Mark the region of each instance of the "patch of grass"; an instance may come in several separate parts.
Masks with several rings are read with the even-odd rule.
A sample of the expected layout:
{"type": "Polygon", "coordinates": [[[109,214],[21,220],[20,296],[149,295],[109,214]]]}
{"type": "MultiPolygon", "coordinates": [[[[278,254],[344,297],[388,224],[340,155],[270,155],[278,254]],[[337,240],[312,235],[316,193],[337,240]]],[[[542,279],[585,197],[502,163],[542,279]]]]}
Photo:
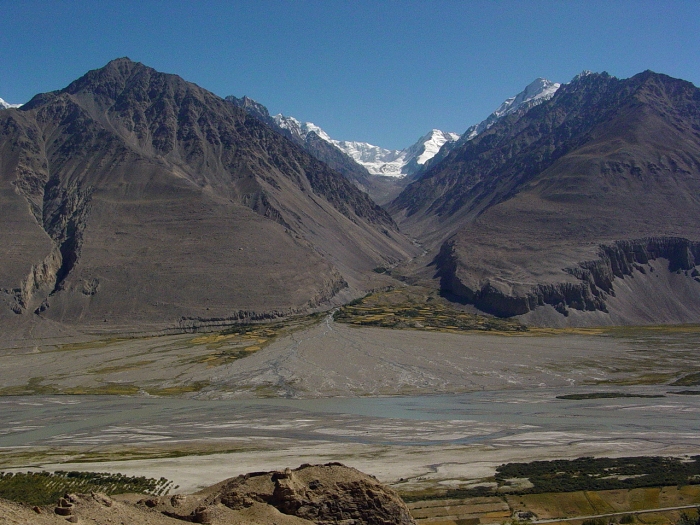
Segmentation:
{"type": "Polygon", "coordinates": [[[493,491],[488,485],[469,488],[453,489],[440,490],[440,491],[427,490],[418,492],[406,493],[401,494],[401,498],[407,503],[419,501],[427,501],[449,499],[464,499],[469,498],[493,496],[493,491]]]}
{"type": "Polygon", "coordinates": [[[684,334],[691,333],[700,334],[700,324],[673,324],[671,325],[635,325],[608,327],[606,331],[624,337],[629,337],[641,335],[655,335],[684,334]]]}
{"type": "Polygon", "coordinates": [[[31,378],[26,385],[20,385],[8,387],[0,389],[0,396],[29,395],[137,395],[141,389],[135,385],[127,383],[107,383],[97,386],[79,386],[60,388],[54,385],[46,385],[40,384],[45,378],[31,378]]]}
{"type": "Polygon", "coordinates": [[[28,380],[27,385],[17,385],[0,388],[0,396],[38,395],[53,395],[59,393],[55,387],[51,385],[41,385],[45,378],[43,377],[33,377],[28,380]]]}
{"type": "Polygon", "coordinates": [[[670,386],[700,386],[700,372],[696,372],[694,373],[688,374],[684,376],[670,384],[670,386]]]}
{"type": "Polygon", "coordinates": [[[667,391],[668,394],[681,395],[700,395],[700,390],[682,390],[684,391],[668,392],[667,391]]]}
{"type": "Polygon", "coordinates": [[[608,525],[608,521],[602,518],[596,518],[594,519],[589,519],[583,520],[582,525],[608,525]]]}
{"type": "Polygon", "coordinates": [[[270,449],[259,442],[254,442],[232,446],[230,443],[213,443],[192,442],[188,443],[126,444],[109,445],[88,450],[81,448],[63,447],[59,448],[33,447],[29,449],[0,450],[0,461],[4,468],[30,468],[31,466],[43,464],[116,462],[123,461],[176,458],[192,456],[206,456],[214,454],[232,454],[244,452],[263,452],[270,449]]]}
{"type": "Polygon", "coordinates": [[[86,350],[103,348],[113,344],[131,339],[126,337],[115,337],[113,338],[109,338],[91,341],[75,343],[70,343],[57,346],[57,351],[63,351],[86,350]]]}
{"type": "Polygon", "coordinates": [[[660,394],[656,395],[644,394],[634,394],[615,392],[590,392],[592,393],[570,394],[556,396],[557,399],[570,400],[600,399],[617,398],[662,398],[666,396],[660,394]]]}
{"type": "Polygon", "coordinates": [[[511,525],[522,525],[533,520],[558,520],[562,523],[595,525],[619,523],[627,525],[636,522],[646,525],[700,525],[700,521],[695,522],[697,513],[690,510],[691,522],[682,522],[682,511],[646,512],[653,509],[700,504],[700,485],[686,485],[681,487],[673,486],[593,491],[553,492],[530,494],[517,494],[511,493],[460,499],[447,498],[444,489],[427,488],[405,492],[397,487],[402,498],[411,502],[409,506],[415,518],[421,519],[429,518],[431,523],[462,525],[460,520],[455,520],[456,509],[474,516],[474,523],[503,523],[511,525]],[[509,511],[494,511],[493,505],[504,501],[509,511]]]}
{"type": "Polygon", "coordinates": [[[534,513],[539,517],[546,516],[549,518],[555,518],[571,516],[583,516],[595,514],[593,507],[583,491],[568,492],[564,495],[553,493],[542,493],[524,496],[520,496],[525,502],[526,508],[534,513]]]}
{"type": "Polygon", "coordinates": [[[282,389],[278,386],[268,385],[256,385],[252,391],[256,397],[265,398],[275,398],[279,397],[279,391],[282,389]]]}
{"type": "Polygon", "coordinates": [[[57,391],[58,394],[71,395],[135,395],[139,393],[140,389],[139,387],[131,384],[113,383],[106,384],[94,387],[68,387],[57,391]]]}
{"type": "Polygon", "coordinates": [[[130,477],[120,474],[58,471],[54,473],[44,472],[8,473],[0,472],[0,497],[29,505],[49,505],[54,503],[66,493],[78,493],[101,492],[108,495],[126,493],[140,493],[154,495],[166,495],[172,487],[173,482],[163,478],[158,479],[142,477],[130,477]]]}
{"type": "Polygon", "coordinates": [[[630,499],[631,508],[635,510],[640,510],[652,508],[659,506],[659,496],[661,491],[661,487],[649,487],[636,491],[634,495],[630,499]]]}
{"type": "Polygon", "coordinates": [[[226,349],[210,354],[205,354],[191,358],[186,358],[183,362],[197,364],[206,364],[210,367],[213,367],[222,365],[232,361],[244,358],[262,349],[262,346],[258,345],[251,345],[238,349],[226,349]]]}
{"type": "MultiPolygon", "coordinates": [[[[107,383],[96,386],[77,386],[60,388],[53,385],[42,385],[43,378],[31,378],[27,385],[19,385],[0,389],[0,396],[19,395],[120,395],[132,396],[144,391],[151,395],[164,396],[175,396],[199,391],[210,384],[206,381],[200,381],[188,384],[158,388],[143,388],[137,385],[129,383],[107,383]]],[[[245,350],[240,353],[245,355],[245,350]]]]}
{"type": "Polygon", "coordinates": [[[307,318],[299,319],[287,324],[279,323],[271,325],[249,324],[233,326],[217,333],[201,335],[193,338],[188,343],[192,345],[206,345],[208,350],[213,350],[213,353],[204,354],[183,360],[186,363],[199,364],[203,363],[210,367],[219,366],[235,360],[244,358],[260,350],[275,340],[281,333],[290,331],[316,321],[318,316],[308,316],[307,318]]]}
{"type": "Polygon", "coordinates": [[[157,361],[151,360],[145,360],[143,361],[139,361],[134,363],[130,363],[122,365],[112,366],[95,369],[88,370],[89,373],[98,374],[106,374],[119,372],[137,369],[154,363],[157,361]]]}
{"type": "Polygon", "coordinates": [[[700,514],[695,513],[695,515],[689,514],[682,512],[679,519],[676,523],[676,525],[700,525],[700,514]]]}
{"type": "Polygon", "coordinates": [[[256,324],[244,324],[232,326],[218,333],[220,335],[224,336],[233,334],[238,335],[244,335],[249,334],[258,336],[273,337],[280,331],[288,327],[288,325],[281,323],[277,323],[266,325],[256,324]]]}
{"type": "Polygon", "coordinates": [[[383,327],[387,328],[454,331],[495,331],[512,333],[527,331],[526,327],[517,321],[483,316],[469,313],[459,310],[432,296],[421,296],[416,292],[391,290],[368,295],[360,300],[354,301],[338,309],[333,316],[335,321],[354,325],[383,327]]]}
{"type": "Polygon", "coordinates": [[[239,334],[228,334],[216,333],[214,334],[209,334],[196,337],[190,340],[190,344],[199,345],[206,344],[208,345],[218,343],[229,340],[239,334]]]}
{"type": "Polygon", "coordinates": [[[190,384],[180,385],[170,387],[156,388],[149,388],[143,389],[151,395],[164,396],[172,396],[181,395],[186,393],[199,392],[210,383],[206,381],[199,381],[190,384]]]}

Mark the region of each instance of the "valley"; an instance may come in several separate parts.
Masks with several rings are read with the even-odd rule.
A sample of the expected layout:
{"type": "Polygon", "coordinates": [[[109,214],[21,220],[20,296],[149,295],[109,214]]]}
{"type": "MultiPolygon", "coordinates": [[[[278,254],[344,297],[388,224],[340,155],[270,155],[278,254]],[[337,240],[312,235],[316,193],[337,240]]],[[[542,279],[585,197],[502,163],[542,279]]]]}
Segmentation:
{"type": "Polygon", "coordinates": [[[371,473],[404,494],[468,488],[487,483],[501,463],[557,458],[695,454],[700,444],[696,429],[700,396],[682,395],[696,386],[698,371],[695,353],[700,337],[698,326],[579,329],[531,329],[526,332],[438,332],[347,325],[325,315],[303,322],[239,334],[195,334],[86,342],[5,350],[0,358],[0,381],[17,384],[14,395],[2,397],[0,457],[4,469],[105,471],[170,479],[184,491],[193,491],[231,475],[298,464],[337,461],[371,473]],[[221,359],[228,347],[250,349],[246,358],[221,359]],[[74,363],[84,363],[76,373],[74,363]]]}
{"type": "MultiPolygon", "coordinates": [[[[0,111],[0,321],[0,471],[83,471],[108,480],[165,479],[183,493],[208,490],[230,476],[272,469],[277,491],[293,490],[291,468],[303,463],[340,462],[370,474],[406,498],[418,523],[460,525],[514,521],[594,520],[634,514],[640,523],[665,523],[700,502],[693,476],[628,487],[560,485],[565,497],[543,488],[535,495],[535,475],[499,479],[504,464],[584,458],[675,457],[688,464],[700,449],[697,418],[700,408],[700,199],[700,91],[690,83],[648,71],[622,81],[605,73],[583,72],[566,85],[538,79],[462,135],[433,130],[404,150],[388,150],[366,143],[334,140],[317,125],[278,115],[248,97],[223,99],[181,78],[121,57],[55,91],[0,111]]],[[[151,501],[171,513],[176,500],[151,501]]],[[[636,479],[637,471],[600,478],[636,479]]],[[[193,508],[189,521],[209,519],[193,508]]]]}
{"type": "MultiPolygon", "coordinates": [[[[418,395],[511,389],[556,388],[579,386],[673,386],[687,391],[699,385],[695,351],[700,341],[700,329],[697,325],[577,328],[530,328],[524,331],[522,325],[495,322],[464,312],[457,313],[472,324],[465,326],[438,326],[445,321],[436,317],[437,327],[382,328],[384,316],[373,313],[366,322],[367,314],[335,320],[343,310],[270,324],[266,323],[209,333],[86,339],[74,342],[55,340],[16,341],[0,351],[2,395],[75,394],[183,395],[204,399],[273,397],[292,398],[315,398],[382,395],[418,395]]],[[[395,291],[368,296],[369,304],[405,295],[395,291]]],[[[419,310],[410,310],[406,319],[415,324],[419,310]]],[[[396,318],[394,306],[388,318],[396,318]]],[[[348,306],[350,313],[361,306],[348,306]]]]}

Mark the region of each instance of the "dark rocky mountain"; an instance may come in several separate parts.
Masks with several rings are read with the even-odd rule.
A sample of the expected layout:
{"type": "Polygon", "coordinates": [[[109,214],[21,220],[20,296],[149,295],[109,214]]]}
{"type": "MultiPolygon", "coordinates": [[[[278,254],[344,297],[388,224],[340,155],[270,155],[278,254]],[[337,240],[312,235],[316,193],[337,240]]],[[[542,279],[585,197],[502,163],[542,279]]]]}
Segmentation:
{"type": "Polygon", "coordinates": [[[581,74],[545,102],[525,112],[507,116],[469,142],[460,145],[404,190],[389,208],[403,229],[422,240],[434,259],[421,275],[436,274],[444,291],[487,312],[505,316],[520,315],[527,321],[548,324],[572,324],[690,322],[700,320],[700,291],[697,242],[700,238],[700,91],[690,83],[648,71],[622,81],[606,74],[581,74]]]}
{"type": "Polygon", "coordinates": [[[0,112],[0,260],[0,320],[7,326],[31,326],[40,320],[89,330],[140,331],[229,323],[238,319],[271,317],[304,310],[330,300],[344,289],[349,296],[374,285],[371,268],[404,260],[415,249],[399,232],[391,217],[339,174],[238,107],[174,75],[164,74],[125,58],[88,73],[60,91],[38,95],[23,107],[0,112]]]}

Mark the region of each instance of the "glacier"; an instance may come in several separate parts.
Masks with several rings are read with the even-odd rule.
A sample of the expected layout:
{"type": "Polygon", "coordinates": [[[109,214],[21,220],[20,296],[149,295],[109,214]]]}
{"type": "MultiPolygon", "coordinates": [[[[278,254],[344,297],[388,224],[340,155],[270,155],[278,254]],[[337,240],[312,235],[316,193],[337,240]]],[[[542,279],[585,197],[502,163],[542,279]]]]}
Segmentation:
{"type": "Polygon", "coordinates": [[[332,139],[322,128],[310,122],[301,122],[293,117],[278,114],[272,117],[277,125],[303,140],[312,132],[322,139],[336,147],[368,170],[370,174],[382,176],[403,177],[415,172],[436,154],[446,142],[455,141],[461,138],[459,134],[434,129],[420,138],[411,146],[402,150],[390,150],[364,142],[339,140],[332,139]]]}

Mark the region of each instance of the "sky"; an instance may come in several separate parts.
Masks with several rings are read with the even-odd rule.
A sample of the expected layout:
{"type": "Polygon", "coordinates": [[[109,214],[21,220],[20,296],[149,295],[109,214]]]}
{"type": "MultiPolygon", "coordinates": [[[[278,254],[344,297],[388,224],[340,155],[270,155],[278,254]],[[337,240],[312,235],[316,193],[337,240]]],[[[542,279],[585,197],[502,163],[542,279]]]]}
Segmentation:
{"type": "Polygon", "coordinates": [[[268,107],[272,114],[281,113],[318,124],[335,139],[364,141],[390,149],[406,148],[433,128],[460,133],[488,116],[505,99],[516,94],[537,77],[566,83],[582,70],[603,71],[623,79],[648,69],[687,80],[700,87],[700,0],[512,1],[271,0],[189,1],[176,0],[50,1],[0,0],[0,97],[11,103],[24,103],[37,93],[60,89],[92,69],[100,68],[112,59],[125,56],[163,72],[174,73],[222,97],[247,95],[268,107]]]}

